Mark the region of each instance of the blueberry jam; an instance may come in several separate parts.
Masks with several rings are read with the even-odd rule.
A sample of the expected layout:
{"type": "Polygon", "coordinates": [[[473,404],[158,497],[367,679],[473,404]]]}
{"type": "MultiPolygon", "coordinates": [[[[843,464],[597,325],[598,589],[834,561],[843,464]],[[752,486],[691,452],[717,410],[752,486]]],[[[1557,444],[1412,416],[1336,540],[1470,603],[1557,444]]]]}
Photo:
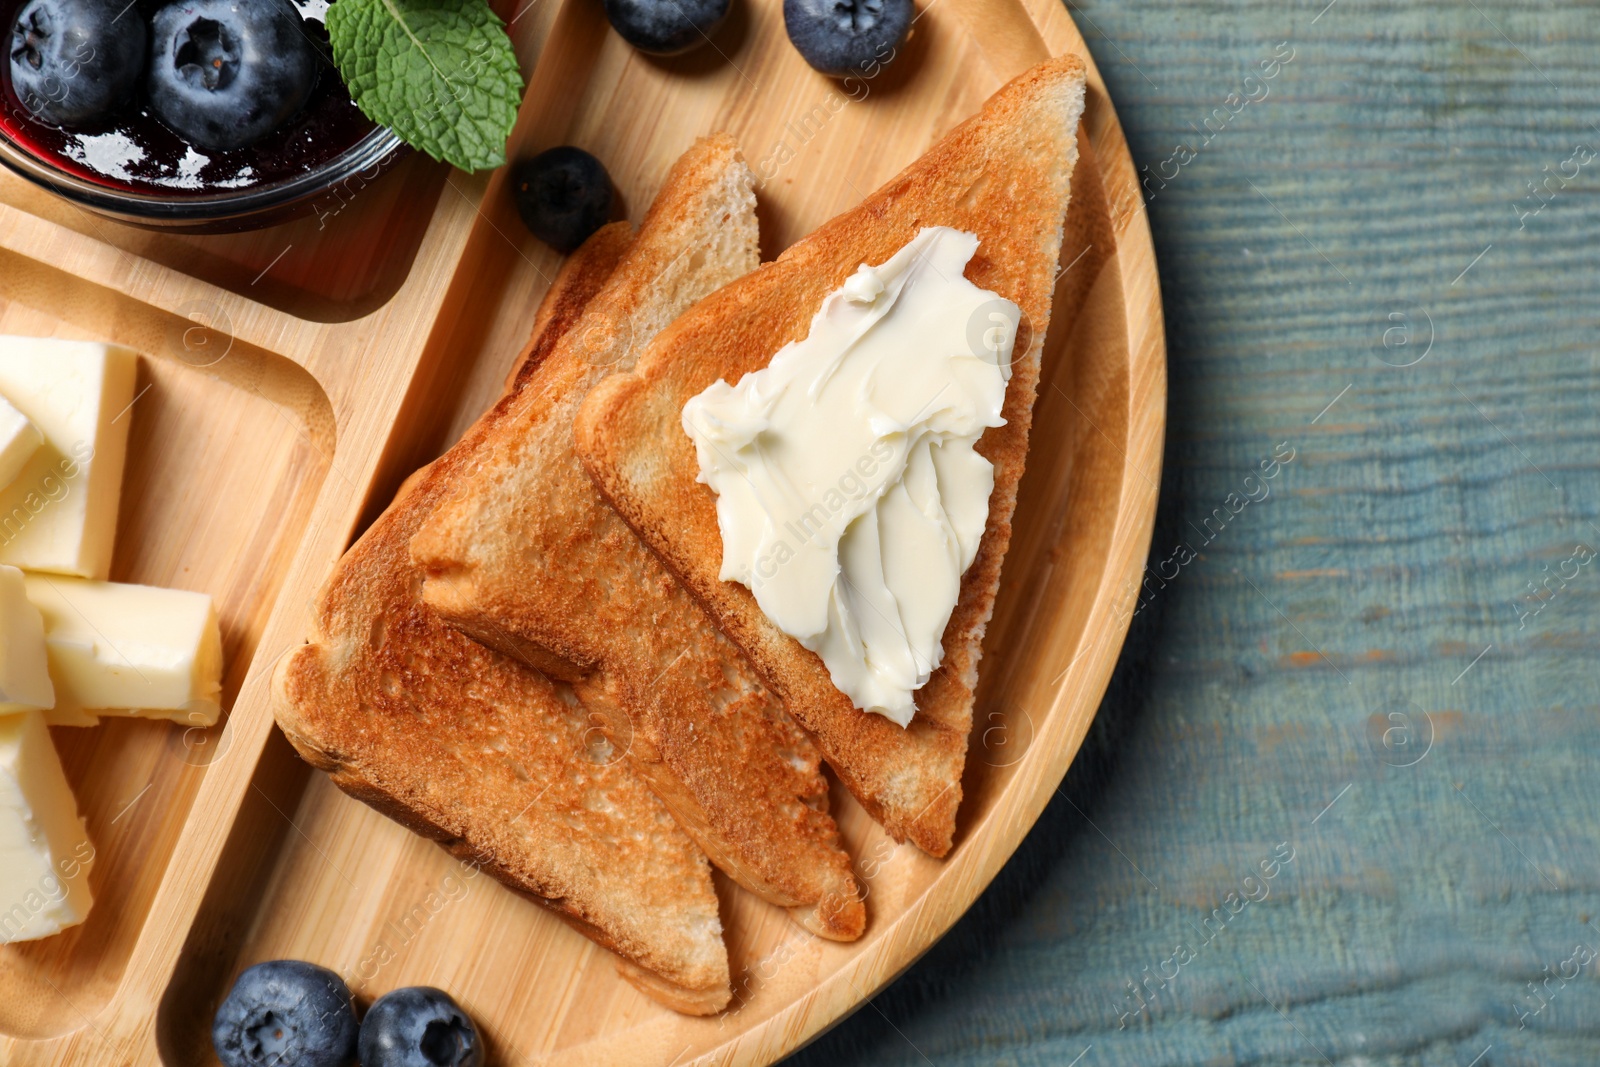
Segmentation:
{"type": "MultiPolygon", "coordinates": [[[[16,85],[13,63],[0,63],[0,129],[21,147],[53,166],[108,188],[178,198],[265,186],[301,175],[346,152],[376,128],[354,105],[331,63],[331,51],[322,19],[327,6],[324,0],[299,0],[287,9],[299,18],[309,57],[291,75],[304,81],[291,91],[251,86],[251,99],[263,94],[276,113],[246,132],[207,136],[210,117],[172,108],[170,84],[162,104],[176,121],[164,122],[151,96],[153,80],[143,76],[112,113],[65,126],[51,123],[49,108],[25,105],[30,87],[16,85]],[[217,147],[248,138],[243,147],[217,147]],[[187,123],[189,137],[174,129],[187,123]],[[209,140],[215,147],[205,147],[195,140],[209,140]]],[[[213,68],[231,78],[228,66],[235,51],[231,39],[218,35],[203,39],[197,32],[195,43],[186,42],[192,82],[196,62],[207,75],[213,68]]],[[[0,0],[9,57],[33,41],[17,37],[14,27],[30,0],[0,0]]],[[[136,0],[123,18],[137,14],[147,28],[173,0],[136,0]]],[[[71,15],[73,0],[59,2],[53,13],[71,15]]],[[[95,49],[73,44],[74,54],[92,55],[95,49]]],[[[198,24],[208,31],[216,24],[209,20],[198,24]]]]}

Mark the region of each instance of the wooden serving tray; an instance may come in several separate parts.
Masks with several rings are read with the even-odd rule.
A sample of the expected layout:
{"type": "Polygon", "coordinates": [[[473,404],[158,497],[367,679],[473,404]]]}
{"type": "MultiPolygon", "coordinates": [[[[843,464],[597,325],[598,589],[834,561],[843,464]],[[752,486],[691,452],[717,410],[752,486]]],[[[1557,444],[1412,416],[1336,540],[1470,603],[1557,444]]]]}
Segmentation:
{"type": "MultiPolygon", "coordinates": [[[[868,893],[869,932],[853,945],[822,942],[718,876],[736,988],[734,1006],[714,1019],[685,1018],[658,1006],[618,978],[610,957],[546,913],[342,794],[295,757],[272,723],[266,684],[277,658],[301,641],[312,600],[333,563],[411,470],[440,452],[495,396],[559,261],[515,220],[503,172],[472,177],[413,158],[360,194],[336,192],[307,221],[233,238],[149,234],[92,217],[12,176],[0,177],[0,331],[108,339],[143,352],[113,578],[204,590],[218,601],[226,647],[225,724],[208,731],[135,720],[54,732],[97,849],[90,921],[52,940],[0,948],[0,1064],[211,1064],[210,1017],[239,969],[266,958],[307,958],[342,972],[363,1004],[397,986],[432,983],[453,993],[481,1024],[494,1064],[765,1064],[796,1048],[869,998],[948,929],[1008,858],[1064,774],[1100,701],[1128,624],[1153,523],[1165,404],[1164,344],[1157,275],[1133,166],[1103,84],[1090,61],[1090,91],[1030,457],[1000,600],[988,637],[956,848],[943,862],[893,842],[837,787],[834,807],[868,893]]],[[[1087,50],[1058,0],[924,0],[904,55],[876,76],[841,84],[812,73],[786,41],[779,0],[742,0],[712,46],[675,61],[642,57],[611,33],[595,0],[521,0],[507,13],[530,84],[511,155],[574,142],[604,159],[637,222],[670,164],[695,136],[726,128],[738,137],[756,174],[767,258],[895,174],[1011,76],[1054,53],[1087,50]]]]}

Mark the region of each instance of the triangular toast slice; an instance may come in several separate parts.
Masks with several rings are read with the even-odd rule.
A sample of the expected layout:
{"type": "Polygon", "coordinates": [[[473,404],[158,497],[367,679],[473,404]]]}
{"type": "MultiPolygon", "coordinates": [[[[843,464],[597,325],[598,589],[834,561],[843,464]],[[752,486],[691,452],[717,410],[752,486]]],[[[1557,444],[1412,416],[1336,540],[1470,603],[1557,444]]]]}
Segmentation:
{"type": "MultiPolygon", "coordinates": [[[[622,974],[649,995],[680,1011],[704,1015],[720,1010],[730,998],[728,963],[709,864],[653,793],[599,737],[571,689],[478,644],[437,619],[421,603],[407,548],[410,536],[473,458],[468,441],[409,478],[394,501],[340,561],[318,601],[309,642],[281,660],[273,681],[276,720],[300,754],[347,792],[550,908],[591,939],[619,954],[622,974]]],[[[632,240],[626,222],[601,230],[569,260],[541,309],[539,329],[520,363],[525,370],[537,365],[576,322],[632,240]]]]}
{"type": "Polygon", "coordinates": [[[700,302],[655,340],[630,373],[611,376],[590,393],[575,424],[578,451],[600,490],[694,593],[813,736],[847,787],[892,835],[940,857],[952,846],[983,634],[991,615],[1024,462],[1068,199],[1084,93],[1084,67],[1078,58],[1064,55],[1029,70],[999,90],[982,108],[859,206],[832,220],[757,271],[700,302]],[[695,447],[680,425],[684,403],[720,379],[732,384],[765,365],[782,346],[805,337],[822,301],[863,264],[882,264],[930,225],[976,233],[980,243],[964,274],[971,282],[1017,303],[1023,314],[1002,413],[1006,425],[985,431],[976,450],[994,464],[994,485],[980,551],[961,581],[959,599],[943,636],[943,663],[916,695],[917,713],[908,728],[858,709],[836,688],[820,658],[768,621],[747,586],[719,580],[722,546],[713,492],[699,481],[695,447]]]}
{"type": "Polygon", "coordinates": [[[476,638],[574,684],[585,705],[719,868],[821,936],[848,941],[862,934],[866,909],[832,817],[818,751],[739,652],[626,524],[602,501],[573,451],[572,418],[593,383],[631,366],[642,347],[695,301],[758,266],[753,180],[731,137],[721,135],[701,141],[684,156],[667,188],[694,188],[693,172],[718,173],[733,189],[696,200],[662,194],[615,275],[578,324],[527,377],[520,395],[484,421],[472,469],[463,473],[411,541],[412,557],[426,576],[422,598],[439,616],[476,638]]]}

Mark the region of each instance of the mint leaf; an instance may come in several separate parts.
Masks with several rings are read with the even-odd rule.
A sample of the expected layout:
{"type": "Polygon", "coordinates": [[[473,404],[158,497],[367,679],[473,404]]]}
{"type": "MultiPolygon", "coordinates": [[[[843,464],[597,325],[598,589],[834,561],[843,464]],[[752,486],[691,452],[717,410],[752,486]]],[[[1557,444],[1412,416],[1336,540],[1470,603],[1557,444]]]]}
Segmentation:
{"type": "Polygon", "coordinates": [[[515,119],[524,83],[503,23],[484,0],[337,0],[327,10],[326,21],[336,65],[357,107],[370,119],[393,130],[402,140],[431,156],[468,171],[492,168],[505,163],[505,144],[515,119]]]}

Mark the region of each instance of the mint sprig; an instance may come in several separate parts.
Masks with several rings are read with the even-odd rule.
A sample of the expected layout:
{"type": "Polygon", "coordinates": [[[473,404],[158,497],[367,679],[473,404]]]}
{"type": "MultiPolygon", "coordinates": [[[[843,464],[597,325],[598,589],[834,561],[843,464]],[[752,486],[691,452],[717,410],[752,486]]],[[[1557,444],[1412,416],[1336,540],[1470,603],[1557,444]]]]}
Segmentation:
{"type": "Polygon", "coordinates": [[[405,143],[466,171],[492,168],[505,163],[505,144],[515,120],[524,84],[504,24],[484,0],[336,0],[327,11],[326,22],[336,65],[357,107],[370,119],[393,130],[405,143]]]}

